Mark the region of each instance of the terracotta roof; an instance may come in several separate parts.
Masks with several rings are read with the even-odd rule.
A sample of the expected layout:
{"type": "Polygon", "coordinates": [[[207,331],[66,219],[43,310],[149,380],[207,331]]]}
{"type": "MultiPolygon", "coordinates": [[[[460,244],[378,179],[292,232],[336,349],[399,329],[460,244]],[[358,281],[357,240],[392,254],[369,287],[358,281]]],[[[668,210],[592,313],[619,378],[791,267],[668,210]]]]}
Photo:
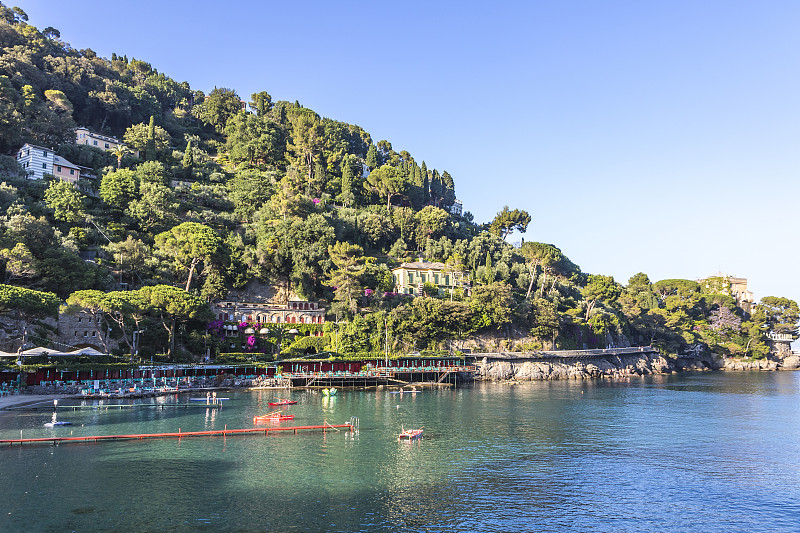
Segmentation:
{"type": "Polygon", "coordinates": [[[444,263],[436,262],[413,262],[409,263],[403,263],[398,267],[391,270],[396,270],[400,268],[412,269],[431,270],[442,270],[446,267],[444,263]]]}

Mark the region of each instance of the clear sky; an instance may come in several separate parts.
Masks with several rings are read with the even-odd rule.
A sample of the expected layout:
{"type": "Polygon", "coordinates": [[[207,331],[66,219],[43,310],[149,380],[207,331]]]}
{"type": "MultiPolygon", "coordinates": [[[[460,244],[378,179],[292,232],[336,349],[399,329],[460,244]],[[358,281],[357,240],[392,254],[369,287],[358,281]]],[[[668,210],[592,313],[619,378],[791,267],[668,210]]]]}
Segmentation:
{"type": "Polygon", "coordinates": [[[622,283],[641,270],[653,279],[696,278],[721,271],[747,278],[757,298],[774,294],[800,301],[797,240],[800,151],[800,71],[798,67],[800,4],[795,0],[735,1],[653,0],[483,2],[171,1],[136,0],[62,2],[35,0],[3,0],[24,9],[36,27],[54,26],[74,48],[91,48],[106,58],[114,52],[150,62],[156,69],[207,93],[215,86],[234,88],[243,98],[264,89],[276,100],[296,100],[322,115],[360,125],[373,136],[454,177],[458,197],[479,222],[489,221],[504,205],[527,210],[534,218],[524,238],[556,244],[586,272],[609,274],[622,283]]]}

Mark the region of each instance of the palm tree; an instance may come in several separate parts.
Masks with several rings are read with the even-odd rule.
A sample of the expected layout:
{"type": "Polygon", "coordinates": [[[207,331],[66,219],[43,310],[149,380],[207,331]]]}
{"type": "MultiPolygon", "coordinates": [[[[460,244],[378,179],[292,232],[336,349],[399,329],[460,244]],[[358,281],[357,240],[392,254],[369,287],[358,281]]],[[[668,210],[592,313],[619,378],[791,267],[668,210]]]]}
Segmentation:
{"type": "Polygon", "coordinates": [[[111,153],[117,157],[118,165],[118,170],[121,166],[121,162],[123,157],[132,152],[124,145],[120,144],[115,146],[115,148],[111,149],[111,153]]]}

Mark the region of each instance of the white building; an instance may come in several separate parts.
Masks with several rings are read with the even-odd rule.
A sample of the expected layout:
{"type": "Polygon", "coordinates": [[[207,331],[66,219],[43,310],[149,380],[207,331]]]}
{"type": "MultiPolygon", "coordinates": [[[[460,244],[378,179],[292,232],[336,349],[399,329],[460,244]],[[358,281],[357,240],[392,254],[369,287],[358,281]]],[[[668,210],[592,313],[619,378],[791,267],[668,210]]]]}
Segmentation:
{"type": "Polygon", "coordinates": [[[450,208],[450,213],[458,216],[462,215],[463,209],[463,205],[461,201],[457,199],[456,199],[453,204],[450,208]]]}
{"type": "Polygon", "coordinates": [[[31,179],[43,179],[45,174],[50,174],[70,183],[76,183],[80,177],[81,171],[80,167],[57,155],[51,149],[27,143],[17,152],[16,157],[19,164],[28,174],[31,179]]]}

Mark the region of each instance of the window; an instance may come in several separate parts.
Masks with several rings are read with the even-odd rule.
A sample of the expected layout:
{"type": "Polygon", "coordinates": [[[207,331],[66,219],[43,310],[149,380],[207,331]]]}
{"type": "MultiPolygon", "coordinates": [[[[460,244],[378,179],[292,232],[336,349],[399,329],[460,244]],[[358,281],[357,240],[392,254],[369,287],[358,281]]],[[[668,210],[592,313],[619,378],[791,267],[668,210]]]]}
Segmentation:
{"type": "Polygon", "coordinates": [[[75,337],[78,337],[78,331],[75,331],[74,334],[75,337]]]}
{"type": "Polygon", "coordinates": [[[58,172],[62,172],[62,168],[61,166],[57,166],[57,170],[58,172]]]}
{"type": "Polygon", "coordinates": [[[48,155],[46,151],[43,151],[43,156],[46,157],[48,156],[46,155],[48,155]]]}
{"type": "Polygon", "coordinates": [[[96,337],[96,331],[93,331],[92,333],[92,337],[96,337]]]}
{"type": "Polygon", "coordinates": [[[70,175],[74,175],[74,169],[70,169],[70,175]]]}
{"type": "Polygon", "coordinates": [[[109,144],[110,143],[105,143],[105,146],[103,146],[107,149],[110,147],[109,144]]]}
{"type": "Polygon", "coordinates": [[[42,167],[43,169],[47,169],[47,165],[46,163],[42,163],[42,167]]]}
{"type": "Polygon", "coordinates": [[[78,321],[79,323],[83,320],[82,319],[81,317],[78,317],[78,321]]]}
{"type": "Polygon", "coordinates": [[[94,147],[95,146],[99,145],[98,144],[98,143],[95,139],[93,142],[94,147]]]}
{"type": "Polygon", "coordinates": [[[88,331],[84,331],[83,335],[84,337],[88,337],[88,331]]]}

